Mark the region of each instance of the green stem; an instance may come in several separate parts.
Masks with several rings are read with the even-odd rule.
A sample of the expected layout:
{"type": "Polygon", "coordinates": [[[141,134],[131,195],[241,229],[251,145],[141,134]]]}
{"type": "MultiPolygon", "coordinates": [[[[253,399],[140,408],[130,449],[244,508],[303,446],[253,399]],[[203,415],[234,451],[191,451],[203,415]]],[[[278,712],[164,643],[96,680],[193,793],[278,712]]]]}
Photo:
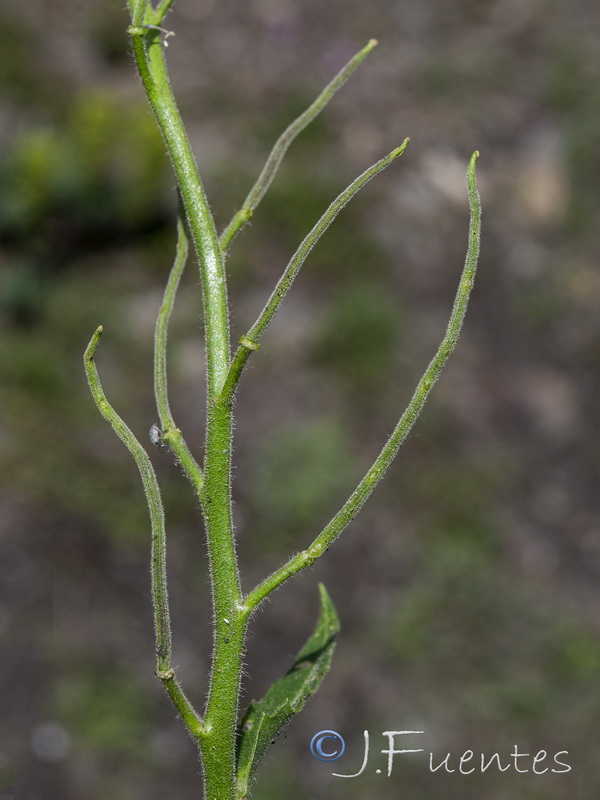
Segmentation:
{"type": "Polygon", "coordinates": [[[84,355],[84,364],[92,396],[101,414],[111,425],[117,435],[125,445],[133,457],[140,472],[149,509],[152,535],[152,591],[155,619],[157,670],[162,671],[169,669],[171,665],[171,637],[166,574],[166,540],[163,505],[159,487],[149,456],[126,424],[108,402],[104,393],[94,361],[94,356],[103,331],[103,326],[99,326],[92,337],[84,355]]]}
{"type": "Polygon", "coordinates": [[[209,399],[207,427],[207,438],[204,480],[201,497],[207,535],[214,619],[213,634],[213,661],[209,692],[205,714],[206,735],[200,742],[204,766],[205,797],[221,800],[235,800],[235,738],[242,659],[247,617],[243,604],[235,550],[231,512],[231,455],[232,413],[231,404],[209,399]]]}
{"type": "Polygon", "coordinates": [[[93,359],[102,328],[97,329],[84,357],[91,390],[100,410],[132,453],[142,477],[150,511],[152,531],[152,585],[156,632],[157,674],[192,735],[196,738],[204,765],[205,800],[236,800],[235,739],[244,641],[249,615],[273,589],[322,554],[355,516],[392,461],[419,414],[434,383],[456,343],[464,317],[476,267],[479,246],[480,208],[475,178],[476,152],[469,165],[468,181],[471,216],[467,258],[448,328],[441,346],[425,372],[407,408],[375,462],[351,496],[307,550],[295,556],[243,598],[235,551],[231,499],[232,409],[234,394],[249,353],[259,348],[260,339],[313,247],[341,210],[364,184],[404,151],[409,140],[360,176],[335,200],[296,251],[255,324],[241,340],[232,362],[230,352],[227,290],[223,265],[224,254],[237,232],[248,221],[270,185],[291,142],[322,109],[376,43],[372,41],[352,59],[305,112],[278,139],[256,183],[219,240],[198,171],[169,82],[161,34],[171,35],[159,26],[174,0],[159,0],[156,10],[145,0],[127,0],[133,16],[129,31],[140,76],[172,161],[199,264],[203,292],[207,366],[207,413],[204,470],[196,463],[173,420],[168,401],[166,358],[168,325],[188,249],[183,224],[179,224],[178,249],[157,322],[155,340],[155,393],[163,434],[191,480],[200,500],[207,538],[214,619],[213,664],[205,713],[203,721],[184,695],[171,666],[171,639],[166,581],[164,513],[158,487],[148,455],[104,397],[93,359]]]}
{"type": "Polygon", "coordinates": [[[160,24],[170,9],[174,1],[175,0],[162,0],[156,8],[155,13],[156,23],[160,24]]]}
{"type": "Polygon", "coordinates": [[[388,155],[369,168],[357,178],[336,198],[302,242],[292,257],[260,315],[247,334],[240,339],[240,343],[231,364],[222,392],[223,401],[231,402],[244,367],[251,353],[258,349],[260,338],[276,313],[286,293],[287,293],[309,254],[340,212],[361,188],[376,175],[388,166],[395,159],[404,152],[409,142],[408,137],[400,147],[396,148],[388,155]]]}
{"type": "Polygon", "coordinates": [[[129,30],[132,40],[134,54],[143,85],[163,136],[177,179],[199,263],[204,298],[207,363],[207,381],[209,397],[217,396],[223,384],[229,365],[229,334],[227,293],[221,252],[213,219],[190,145],[170,86],[159,31],[143,27],[148,24],[155,24],[156,16],[147,6],[147,0],[138,0],[129,30]]]}
{"type": "Polygon", "coordinates": [[[428,366],[417,386],[412,398],[390,437],[366,474],[343,506],[307,549],[296,555],[254,589],[245,599],[245,605],[251,612],[276,588],[290,577],[311,564],[334,542],[357,514],[370,494],[382,478],[405,440],[421,412],[429,394],[457,342],[466,312],[476,270],[479,250],[481,223],[481,206],[476,183],[476,162],[479,154],[476,150],[471,159],[467,173],[470,218],[468,248],[464,267],[446,332],[436,354],[428,366]]]}
{"type": "Polygon", "coordinates": [[[95,332],[84,354],[84,364],[92,396],[100,413],[111,425],[134,459],[139,470],[147,500],[151,524],[151,569],[157,663],[156,672],[190,732],[197,737],[202,730],[202,720],[184,694],[171,667],[172,649],[166,566],[166,539],[163,504],[158,484],[149,456],[126,424],[109,403],[104,393],[94,361],[94,356],[104,329],[100,325],[95,332]]]}
{"type": "Polygon", "coordinates": [[[183,691],[181,686],[177,680],[173,668],[163,671],[157,671],[157,675],[161,681],[167,693],[185,725],[192,737],[198,740],[205,734],[205,726],[201,718],[188,699],[183,691]]]}
{"type": "Polygon", "coordinates": [[[229,331],[226,288],[221,252],[214,224],[186,135],[171,91],[160,41],[155,31],[142,28],[149,21],[155,23],[155,16],[145,14],[145,0],[140,0],[130,29],[138,69],[172,161],[200,263],[204,297],[207,358],[207,416],[204,476],[200,496],[207,537],[214,615],[214,641],[212,673],[200,746],[203,759],[206,797],[221,800],[235,800],[235,736],[243,643],[246,623],[236,559],[231,512],[231,452],[232,410],[230,404],[218,400],[229,366],[229,331]]]}
{"type": "Polygon", "coordinates": [[[246,198],[241,208],[234,216],[221,235],[220,244],[222,251],[226,252],[233,238],[252,216],[256,208],[271,184],[289,147],[298,135],[315,119],[364,59],[374,48],[377,44],[377,40],[371,39],[366,46],[353,57],[323,90],[317,98],[280,136],[273,147],[261,172],[259,177],[246,198]]]}
{"type": "Polygon", "coordinates": [[[178,236],[176,254],[157,319],[155,332],[154,369],[155,396],[162,432],[163,441],[167,443],[177,458],[199,497],[203,481],[202,471],[189,449],[180,430],[176,425],[171,412],[168,399],[167,378],[167,346],[168,328],[179,284],[188,256],[188,243],[183,222],[179,218],[177,226],[178,236]]]}

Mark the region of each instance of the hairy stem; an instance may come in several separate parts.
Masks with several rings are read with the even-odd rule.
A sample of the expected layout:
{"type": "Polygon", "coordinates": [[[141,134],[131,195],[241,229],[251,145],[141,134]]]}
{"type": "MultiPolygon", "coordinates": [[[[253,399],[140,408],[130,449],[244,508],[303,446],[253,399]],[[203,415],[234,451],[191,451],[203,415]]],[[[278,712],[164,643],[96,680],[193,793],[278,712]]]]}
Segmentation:
{"type": "MultiPolygon", "coordinates": [[[[146,0],[127,0],[133,18],[129,30],[140,77],[172,162],[199,265],[202,286],[207,367],[207,403],[205,453],[202,467],[196,462],[173,419],[167,392],[167,345],[168,327],[188,250],[184,224],[179,220],[177,251],[156,323],[154,366],[155,393],[163,440],[169,445],[192,484],[200,501],[207,539],[214,627],[212,670],[204,717],[200,717],[184,694],[171,666],[171,638],[166,578],[166,543],[162,501],[149,456],[105,398],[93,358],[103,329],[98,327],[85,353],[85,365],[90,387],[98,408],[128,448],[139,468],[149,507],[152,536],[152,589],[156,635],[157,675],[196,742],[204,765],[205,800],[236,800],[236,729],[244,643],[249,616],[271,591],[320,556],[352,520],[384,474],[417,419],[433,385],[456,344],[467,307],[478,259],[481,211],[476,184],[475,167],[478,153],[473,154],[467,173],[470,208],[469,244],[464,268],[445,337],[421,379],[408,406],[373,465],[339,511],[307,549],[292,558],[245,597],[241,591],[234,537],[231,499],[232,409],[236,388],[249,355],[260,347],[259,341],[313,247],[352,197],[372,178],[405,150],[409,139],[358,177],[328,208],[295,252],[254,325],[242,339],[231,360],[227,292],[223,261],[233,237],[251,217],[272,182],[287,151],[294,139],[320,112],[377,43],[373,40],[352,58],[311,105],[278,138],[255,185],[219,239],[191,148],[170,86],[163,48],[172,34],[160,27],[174,0],[157,0],[156,8],[146,0]]],[[[315,691],[315,674],[300,672],[312,665],[303,661],[292,675],[298,685],[294,703],[280,695],[282,683],[267,693],[266,714],[257,703],[253,713],[286,721],[293,706],[315,691]]],[[[255,730],[255,739],[245,739],[247,760],[239,769],[247,778],[257,766],[251,753],[266,749],[274,730],[271,719],[258,749],[260,730],[255,730]]],[[[316,632],[331,638],[337,630],[335,609],[316,632]]],[[[331,647],[319,668],[328,668],[331,647]]],[[[313,656],[310,637],[308,655],[313,656]]]]}
{"type": "Polygon", "coordinates": [[[231,453],[232,405],[209,399],[205,475],[201,496],[207,535],[214,621],[213,632],[213,664],[205,716],[206,736],[200,741],[204,767],[206,797],[221,800],[233,800],[235,793],[235,734],[242,663],[241,654],[243,650],[247,619],[243,604],[235,550],[231,513],[231,453]]]}
{"type": "Polygon", "coordinates": [[[311,564],[335,541],[357,514],[377,484],[381,480],[420,414],[434,384],[457,343],[466,312],[478,262],[481,224],[481,206],[476,183],[476,162],[479,154],[476,150],[471,159],[467,172],[468,193],[470,208],[470,219],[467,255],[446,332],[436,354],[429,364],[418,384],[412,398],[391,435],[371,467],[342,507],[307,549],[296,555],[254,589],[245,599],[245,604],[250,611],[255,609],[270,593],[290,577],[311,564]]]}
{"type": "Polygon", "coordinates": [[[177,228],[178,234],[176,256],[169,277],[157,319],[155,332],[154,367],[155,396],[162,432],[162,440],[167,443],[178,460],[199,497],[203,482],[202,471],[189,449],[180,430],[176,425],[169,406],[167,383],[167,345],[168,327],[181,277],[188,257],[188,243],[183,222],[178,220],[177,228]]]}
{"type": "Polygon", "coordinates": [[[175,0],[163,0],[157,5],[155,13],[156,24],[160,24],[170,9],[174,1],[175,0]]]}
{"type": "Polygon", "coordinates": [[[163,504],[155,473],[147,453],[126,424],[109,403],[104,393],[94,361],[94,356],[104,329],[100,325],[95,332],[84,354],[84,365],[93,398],[100,413],[111,425],[134,459],[140,472],[149,510],[151,525],[151,568],[157,662],[156,673],[191,734],[197,738],[203,729],[203,722],[181,689],[171,665],[172,650],[166,567],[166,539],[163,504]]]}
{"type": "Polygon", "coordinates": [[[247,334],[240,339],[239,346],[232,361],[222,392],[222,397],[227,403],[231,401],[244,367],[250,355],[259,348],[259,340],[278,310],[281,303],[311,251],[341,211],[361,188],[402,154],[408,145],[408,137],[400,147],[396,148],[388,155],[369,168],[357,178],[336,198],[302,242],[292,257],[260,315],[247,334]]]}
{"type": "Polygon", "coordinates": [[[162,46],[156,31],[144,29],[144,24],[155,23],[155,15],[146,13],[146,0],[140,0],[136,8],[130,31],[139,72],[171,157],[200,265],[204,296],[207,361],[207,415],[204,472],[200,495],[208,547],[214,618],[213,664],[204,722],[204,733],[199,741],[203,760],[206,797],[222,800],[233,800],[235,796],[235,738],[242,653],[246,622],[236,559],[231,510],[231,457],[232,413],[231,404],[220,402],[219,397],[230,364],[227,295],[222,255],[214,223],[184,128],[171,91],[162,46]]]}
{"type": "Polygon", "coordinates": [[[257,180],[245,200],[241,208],[234,216],[221,235],[220,243],[223,253],[227,250],[234,237],[252,216],[256,208],[271,184],[288,149],[298,135],[316,118],[364,59],[377,45],[377,40],[371,39],[366,46],[362,49],[352,58],[323,90],[314,102],[295,120],[288,127],[280,136],[273,147],[257,180]]]}
{"type": "Polygon", "coordinates": [[[227,294],[221,252],[213,219],[190,145],[170,85],[159,31],[143,27],[155,23],[156,17],[145,0],[137,0],[130,30],[134,54],[143,85],[162,134],[176,175],[199,263],[204,297],[208,395],[215,396],[219,393],[229,366],[229,335],[227,294]]]}
{"type": "Polygon", "coordinates": [[[94,361],[94,356],[103,332],[103,326],[98,326],[84,354],[84,364],[92,396],[101,414],[111,425],[134,459],[140,472],[149,510],[152,535],[152,591],[155,620],[157,671],[165,671],[171,667],[171,635],[166,572],[166,539],[163,504],[156,476],[148,455],[127,425],[111,406],[105,396],[94,361]]]}
{"type": "Polygon", "coordinates": [[[201,718],[185,694],[180,684],[177,680],[173,668],[163,671],[157,671],[157,676],[161,681],[168,695],[186,727],[193,738],[198,740],[206,733],[206,728],[201,718]]]}

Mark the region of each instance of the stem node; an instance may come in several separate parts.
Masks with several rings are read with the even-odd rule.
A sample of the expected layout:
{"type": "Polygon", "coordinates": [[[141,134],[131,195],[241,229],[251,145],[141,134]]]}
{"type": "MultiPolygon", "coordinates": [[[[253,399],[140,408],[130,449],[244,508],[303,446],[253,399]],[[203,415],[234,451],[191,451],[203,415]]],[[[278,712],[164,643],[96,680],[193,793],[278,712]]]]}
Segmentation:
{"type": "Polygon", "coordinates": [[[251,351],[256,351],[260,348],[261,344],[252,340],[248,336],[243,335],[239,340],[239,344],[243,347],[251,351]]]}

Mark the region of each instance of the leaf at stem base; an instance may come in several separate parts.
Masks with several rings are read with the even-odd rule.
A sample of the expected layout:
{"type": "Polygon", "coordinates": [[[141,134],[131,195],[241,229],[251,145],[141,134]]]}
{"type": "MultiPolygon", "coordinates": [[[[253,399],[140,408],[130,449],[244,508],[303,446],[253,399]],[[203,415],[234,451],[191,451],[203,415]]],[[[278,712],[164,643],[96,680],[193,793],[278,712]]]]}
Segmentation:
{"type": "Polygon", "coordinates": [[[330,667],[336,638],[340,628],[338,616],[324,585],[319,584],[321,607],[318,621],[312,634],[299,653],[287,674],[273,683],[262,700],[252,702],[246,712],[238,731],[237,748],[237,793],[239,798],[244,798],[248,795],[250,778],[270,745],[274,742],[282,729],[292,716],[302,709],[307,699],[315,693],[330,667]]]}

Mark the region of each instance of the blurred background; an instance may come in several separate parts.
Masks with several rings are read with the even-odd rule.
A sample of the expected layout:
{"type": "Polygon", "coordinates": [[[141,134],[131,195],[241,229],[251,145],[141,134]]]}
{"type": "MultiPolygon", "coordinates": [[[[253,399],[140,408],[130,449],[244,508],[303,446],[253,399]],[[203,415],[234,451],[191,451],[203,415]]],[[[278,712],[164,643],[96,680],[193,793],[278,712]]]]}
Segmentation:
{"type": "MultiPolygon", "coordinates": [[[[363,512],[322,560],[279,590],[251,624],[243,706],[286,671],[314,625],[318,607],[317,583],[324,580],[339,611],[342,629],[331,672],[320,690],[267,755],[254,796],[258,798],[353,798],[591,800],[600,796],[597,732],[600,722],[600,506],[598,464],[600,441],[600,242],[600,6],[586,0],[459,0],[342,0],[177,0],[165,24],[176,33],[167,52],[171,76],[220,229],[239,207],[278,134],[370,36],[381,43],[312,127],[300,136],[251,224],[235,241],[228,264],[234,339],[252,323],[294,249],[331,200],[359,173],[410,135],[410,149],[348,205],[311,256],[242,380],[237,404],[235,510],[243,583],[247,590],[313,537],[336,511],[386,439],[443,334],[467,244],[466,164],[477,147],[484,220],[480,269],[461,341],[399,458],[363,512]],[[515,745],[524,753],[568,751],[569,774],[515,772],[429,773],[427,754],[500,753],[506,762],[515,745]],[[375,774],[389,730],[425,730],[406,747],[424,747],[426,756],[398,757],[393,777],[375,774]],[[336,729],[347,741],[346,755],[332,766],[312,758],[307,743],[322,729],[336,729]],[[362,777],[344,781],[330,775],[358,771],[365,728],[371,735],[371,762],[362,777]]],[[[199,799],[202,785],[195,750],[154,677],[148,522],[140,481],[128,453],[96,411],[85,383],[81,355],[96,325],[106,326],[97,362],[109,398],[144,443],[155,420],[151,374],[153,325],[175,246],[175,184],[132,62],[123,1],[6,0],[1,29],[0,193],[1,301],[0,469],[1,635],[0,795],[37,800],[199,799]]],[[[203,535],[195,500],[168,453],[152,450],[167,508],[175,665],[190,697],[201,706],[206,691],[210,644],[210,608],[203,535]]],[[[199,454],[203,437],[204,362],[199,274],[192,259],[178,297],[170,341],[170,389],[175,418],[199,454]]]]}

